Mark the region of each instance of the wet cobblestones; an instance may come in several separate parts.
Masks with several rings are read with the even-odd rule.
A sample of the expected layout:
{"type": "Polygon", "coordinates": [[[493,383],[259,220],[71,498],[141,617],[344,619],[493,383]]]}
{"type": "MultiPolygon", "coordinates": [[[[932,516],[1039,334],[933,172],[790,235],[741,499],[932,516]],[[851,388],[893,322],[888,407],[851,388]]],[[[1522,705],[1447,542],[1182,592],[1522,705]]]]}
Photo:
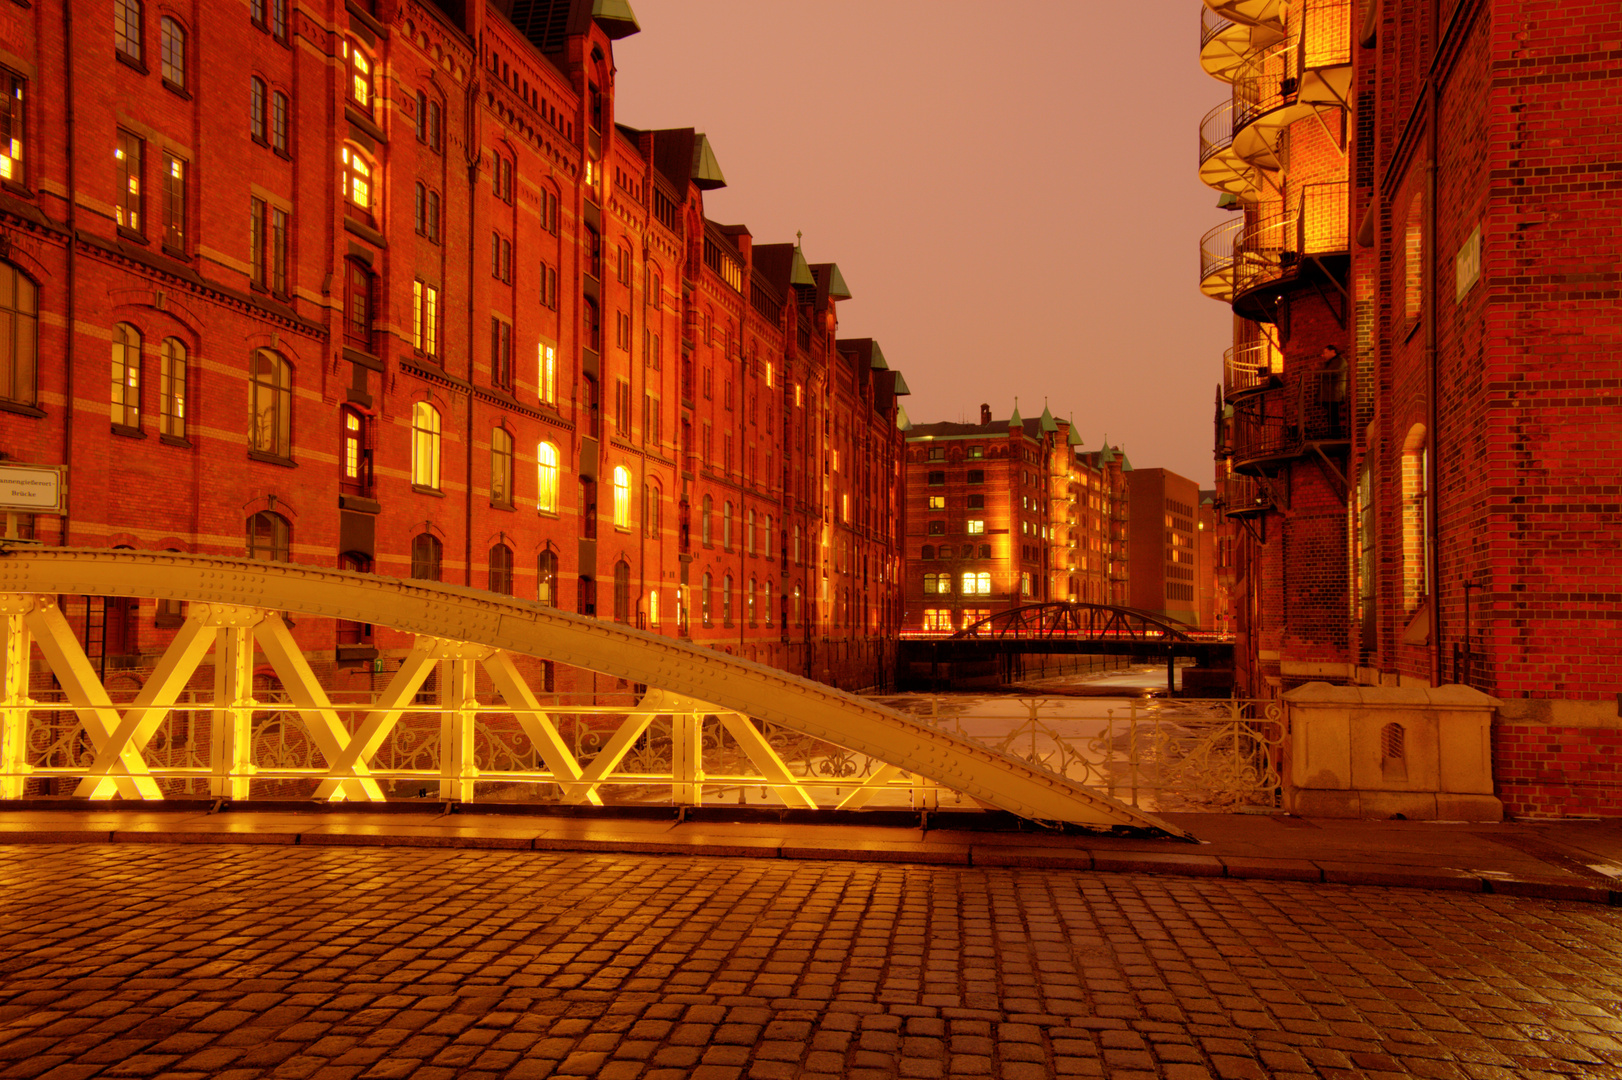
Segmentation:
{"type": "Polygon", "coordinates": [[[367,1080],[475,1078],[645,1080],[817,1077],[1086,1077],[1242,1080],[1253,1077],[1622,1077],[1622,912],[1594,905],[1408,890],[1074,872],[775,860],[400,849],[134,845],[0,846],[0,1077],[88,1080],[92,1077],[367,1080]]]}

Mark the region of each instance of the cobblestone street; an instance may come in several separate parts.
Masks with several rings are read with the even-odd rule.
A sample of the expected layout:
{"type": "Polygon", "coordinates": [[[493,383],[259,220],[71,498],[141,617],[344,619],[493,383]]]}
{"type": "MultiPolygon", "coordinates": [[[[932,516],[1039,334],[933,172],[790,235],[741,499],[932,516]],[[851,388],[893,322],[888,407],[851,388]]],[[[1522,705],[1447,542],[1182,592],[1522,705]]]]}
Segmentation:
{"type": "Polygon", "coordinates": [[[1272,1076],[1622,1077],[1622,917],[1615,908],[1480,894],[1061,871],[776,860],[399,849],[124,844],[0,846],[0,1076],[78,1080],[94,1076],[390,1078],[526,1078],[1076,1076],[1186,1080],[1272,1076]]]}

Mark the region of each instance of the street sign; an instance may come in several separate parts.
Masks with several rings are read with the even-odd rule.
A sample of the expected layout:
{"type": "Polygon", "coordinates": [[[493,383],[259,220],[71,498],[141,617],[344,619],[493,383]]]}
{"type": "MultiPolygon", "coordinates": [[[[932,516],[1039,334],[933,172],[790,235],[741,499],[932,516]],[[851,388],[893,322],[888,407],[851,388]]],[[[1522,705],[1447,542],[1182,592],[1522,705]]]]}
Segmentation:
{"type": "Polygon", "coordinates": [[[65,495],[65,466],[55,466],[8,463],[0,463],[0,510],[57,513],[62,513],[65,495]]]}

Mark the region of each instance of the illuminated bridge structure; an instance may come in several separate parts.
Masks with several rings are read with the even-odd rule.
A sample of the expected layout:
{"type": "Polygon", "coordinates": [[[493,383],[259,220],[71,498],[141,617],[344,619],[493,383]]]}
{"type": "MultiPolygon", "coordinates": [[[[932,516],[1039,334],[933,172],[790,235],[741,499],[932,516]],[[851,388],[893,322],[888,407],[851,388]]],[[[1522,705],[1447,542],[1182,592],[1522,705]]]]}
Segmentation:
{"type": "Polygon", "coordinates": [[[1139,609],[1110,605],[1060,601],[1020,606],[983,618],[950,635],[904,634],[898,653],[902,671],[917,671],[925,664],[938,673],[956,664],[995,661],[1004,679],[1016,678],[1022,657],[1034,655],[1114,655],[1167,663],[1169,689],[1177,659],[1190,657],[1202,668],[1232,667],[1233,644],[1230,636],[1209,632],[1139,609]]]}
{"type": "Polygon", "coordinates": [[[451,803],[514,799],[582,806],[653,799],[689,807],[726,790],[741,799],[758,790],[770,805],[807,810],[893,805],[898,794],[916,807],[994,808],[1039,822],[1184,834],[1179,828],[1055,773],[858,696],[669,637],[459,586],[244,559],[124,550],[15,547],[0,555],[0,624],[3,628],[4,682],[0,692],[0,804],[47,794],[91,800],[160,800],[191,796],[233,801],[269,798],[372,803],[429,795],[451,803]],[[61,596],[139,597],[186,603],[186,619],[157,663],[134,684],[113,688],[94,669],[58,602],[61,596]],[[402,633],[410,643],[385,685],[358,701],[329,694],[289,628],[289,617],[361,621],[402,633]],[[621,679],[625,688],[606,700],[564,701],[534,687],[542,659],[621,679]]]}

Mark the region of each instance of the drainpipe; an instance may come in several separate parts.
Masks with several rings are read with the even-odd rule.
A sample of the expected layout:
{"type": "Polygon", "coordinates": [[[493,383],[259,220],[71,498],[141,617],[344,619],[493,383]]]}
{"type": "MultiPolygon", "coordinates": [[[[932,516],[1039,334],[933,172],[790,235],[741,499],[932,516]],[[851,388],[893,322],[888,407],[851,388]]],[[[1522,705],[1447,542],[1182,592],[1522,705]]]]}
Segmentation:
{"type": "MultiPolygon", "coordinates": [[[[72,143],[75,131],[74,86],[75,52],[73,47],[72,4],[63,4],[65,128],[69,143],[67,158],[68,217],[67,272],[67,310],[64,365],[63,450],[62,463],[71,471],[72,465],[76,323],[77,217],[76,156],[72,143]]],[[[64,487],[59,542],[64,548],[70,544],[70,522],[74,483],[71,476],[64,487]]],[[[38,383],[38,365],[36,357],[35,387],[38,383]]]]}
{"type": "Polygon", "coordinates": [[[1440,298],[1436,284],[1437,246],[1439,238],[1436,170],[1437,166],[1439,110],[1438,65],[1440,57],[1440,4],[1432,3],[1430,7],[1430,32],[1434,50],[1427,82],[1427,151],[1425,201],[1425,237],[1423,267],[1430,303],[1425,311],[1424,347],[1427,371],[1427,417],[1430,452],[1427,456],[1429,474],[1426,478],[1427,522],[1428,527],[1427,562],[1431,608],[1431,681],[1433,686],[1441,685],[1443,674],[1443,632],[1438,478],[1441,455],[1439,392],[1440,380],[1437,338],[1440,298]]]}

